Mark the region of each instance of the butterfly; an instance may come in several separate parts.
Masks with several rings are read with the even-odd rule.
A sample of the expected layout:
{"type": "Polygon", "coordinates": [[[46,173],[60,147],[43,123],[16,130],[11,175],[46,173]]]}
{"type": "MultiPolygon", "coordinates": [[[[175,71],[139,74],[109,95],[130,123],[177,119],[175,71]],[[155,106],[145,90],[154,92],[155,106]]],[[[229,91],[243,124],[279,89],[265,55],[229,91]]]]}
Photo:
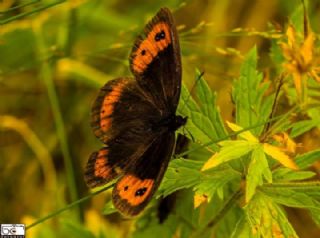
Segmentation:
{"type": "Polygon", "coordinates": [[[90,188],[103,185],[114,179],[118,178],[112,192],[112,200],[115,207],[120,213],[129,216],[134,216],[142,212],[149,202],[159,186],[161,182],[175,147],[175,131],[187,123],[187,118],[176,114],[181,88],[181,60],[178,35],[172,14],[168,8],[162,8],[147,24],[144,29],[144,33],[137,37],[129,58],[130,68],[135,78],[121,77],[108,82],[102,87],[92,107],[91,116],[91,125],[95,136],[101,140],[105,146],[98,151],[91,154],[86,167],[85,176],[85,181],[90,188]]]}

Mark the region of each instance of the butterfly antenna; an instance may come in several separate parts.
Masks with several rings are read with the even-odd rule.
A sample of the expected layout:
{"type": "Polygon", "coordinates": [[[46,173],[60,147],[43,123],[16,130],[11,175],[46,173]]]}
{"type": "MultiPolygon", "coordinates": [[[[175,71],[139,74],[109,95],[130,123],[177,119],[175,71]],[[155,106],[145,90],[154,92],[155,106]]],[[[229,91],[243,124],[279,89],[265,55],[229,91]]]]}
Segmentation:
{"type": "Polygon", "coordinates": [[[192,93],[196,87],[197,85],[197,84],[203,76],[205,72],[203,71],[199,74],[198,75],[195,82],[192,87],[188,95],[188,96],[185,101],[183,106],[180,111],[184,111],[182,110],[185,109],[185,105],[186,106],[188,101],[190,98],[192,94],[192,93]]]}

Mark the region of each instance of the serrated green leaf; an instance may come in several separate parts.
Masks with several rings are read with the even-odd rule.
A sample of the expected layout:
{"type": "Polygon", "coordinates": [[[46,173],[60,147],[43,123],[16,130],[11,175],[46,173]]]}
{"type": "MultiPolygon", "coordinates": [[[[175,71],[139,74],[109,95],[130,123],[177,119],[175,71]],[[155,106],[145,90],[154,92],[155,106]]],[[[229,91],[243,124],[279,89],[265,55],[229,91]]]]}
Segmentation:
{"type": "Polygon", "coordinates": [[[254,149],[259,145],[259,143],[247,141],[245,140],[235,140],[237,141],[230,140],[226,140],[228,141],[223,141],[218,144],[222,146],[219,152],[212,156],[205,164],[202,169],[202,171],[207,170],[216,166],[222,163],[235,159],[239,158],[244,155],[247,154],[254,149]]]}
{"type": "Polygon", "coordinates": [[[317,174],[311,171],[292,171],[291,169],[285,168],[278,168],[280,169],[276,169],[273,173],[273,177],[274,181],[294,181],[307,179],[312,177],[316,175],[317,174]]]}
{"type": "MultiPolygon", "coordinates": [[[[290,207],[305,208],[309,209],[316,210],[320,213],[320,202],[318,201],[304,190],[300,191],[296,189],[288,187],[280,187],[266,186],[261,188],[261,191],[266,195],[271,198],[274,202],[290,207]]],[[[320,187],[319,190],[318,192],[320,192],[320,187]]]]}
{"type": "Polygon", "coordinates": [[[158,238],[169,238],[173,237],[178,225],[178,220],[176,217],[170,216],[167,219],[164,224],[160,224],[157,218],[158,217],[152,216],[152,218],[149,214],[149,216],[145,217],[144,216],[140,217],[138,221],[136,223],[136,228],[131,237],[134,238],[151,238],[149,237],[158,238]]]}
{"type": "Polygon", "coordinates": [[[291,207],[304,208],[309,210],[314,220],[317,224],[320,224],[320,182],[301,182],[299,183],[276,183],[261,187],[261,190],[265,195],[270,197],[274,201],[280,204],[291,207]]]}
{"type": "Polygon", "coordinates": [[[267,197],[260,193],[257,193],[252,199],[245,209],[247,218],[251,228],[252,233],[257,237],[269,238],[276,237],[274,238],[283,237],[287,237],[298,238],[298,237],[283,211],[277,204],[273,203],[271,199],[267,197]]]}
{"type": "Polygon", "coordinates": [[[271,171],[269,167],[268,162],[264,153],[262,146],[258,146],[252,151],[250,164],[249,165],[247,177],[246,182],[246,194],[245,199],[247,204],[248,203],[255,193],[256,189],[257,186],[261,186],[263,183],[263,176],[270,184],[272,181],[272,176],[271,171]]]}
{"type": "MultiPolygon", "coordinates": [[[[202,113],[199,107],[192,97],[191,97],[189,92],[186,87],[182,85],[181,97],[178,112],[183,115],[188,117],[187,123],[185,127],[191,134],[193,138],[190,138],[190,134],[186,134],[191,140],[195,139],[202,144],[204,144],[214,140],[218,139],[216,135],[215,130],[210,120],[207,116],[202,113]]],[[[214,144],[209,146],[211,150],[215,151],[219,148],[214,144]]]]}
{"type": "Polygon", "coordinates": [[[223,189],[225,185],[234,180],[237,179],[240,181],[242,175],[229,167],[225,167],[222,169],[217,169],[210,171],[210,174],[206,174],[205,176],[202,176],[200,183],[195,186],[194,189],[197,195],[206,195],[208,200],[208,202],[210,202],[212,198],[216,193],[220,199],[223,199],[223,189]]]}
{"type": "Polygon", "coordinates": [[[310,130],[316,126],[317,126],[317,123],[315,121],[311,120],[306,120],[302,121],[299,121],[293,124],[292,127],[290,134],[290,137],[293,138],[294,138],[310,130]]]}
{"type": "Polygon", "coordinates": [[[320,212],[314,210],[310,210],[310,213],[313,220],[319,227],[320,224],[320,212]]]}
{"type": "Polygon", "coordinates": [[[250,226],[247,221],[247,220],[243,215],[238,221],[232,234],[231,238],[260,238],[256,235],[258,234],[254,235],[252,232],[252,230],[250,226]]]}
{"type": "MultiPolygon", "coordinates": [[[[214,132],[214,137],[217,138],[225,137],[227,134],[226,130],[223,123],[218,106],[216,104],[216,97],[217,99],[216,93],[213,93],[206,81],[201,77],[198,82],[196,86],[197,91],[197,95],[200,101],[200,105],[199,103],[200,108],[204,115],[205,115],[209,118],[212,125],[214,129],[213,134],[214,132]]],[[[197,70],[196,75],[197,79],[201,74],[199,70],[197,70]]]]}
{"type": "Polygon", "coordinates": [[[315,162],[320,160],[320,150],[316,150],[300,155],[298,155],[295,160],[296,163],[300,169],[305,169],[311,166],[315,162]]]}
{"type": "MultiPolygon", "coordinates": [[[[256,49],[254,46],[246,56],[245,60],[241,66],[240,75],[239,79],[234,82],[233,97],[234,101],[236,105],[236,123],[244,128],[266,121],[271,111],[272,105],[270,98],[265,105],[264,102],[264,95],[269,85],[267,84],[260,84],[263,76],[256,71],[257,61],[257,56],[256,49]]],[[[263,126],[251,130],[254,135],[257,136],[262,132],[263,126]]]]}
{"type": "Polygon", "coordinates": [[[165,175],[157,194],[157,197],[162,196],[166,196],[178,190],[185,188],[189,188],[199,183],[201,176],[200,169],[203,164],[203,162],[189,160],[181,159],[176,159],[171,161],[165,175]]]}
{"type": "MultiPolygon", "coordinates": [[[[218,238],[231,237],[235,229],[235,226],[240,219],[245,216],[243,209],[238,206],[234,204],[233,204],[232,208],[228,210],[228,211],[225,215],[215,227],[214,232],[214,236],[212,235],[211,234],[210,238],[216,237],[218,238]]],[[[217,204],[216,200],[220,200],[218,199],[213,198],[212,203],[211,201],[213,207],[214,206],[218,208],[219,209],[221,209],[221,205],[219,203],[217,204]]],[[[229,200],[231,194],[227,194],[226,193],[225,198],[229,200]]],[[[219,210],[215,213],[210,212],[215,217],[217,216],[217,212],[221,210],[219,210]]],[[[221,200],[221,202],[225,205],[226,200],[221,200]]],[[[212,219],[213,218],[209,219],[212,220],[212,219]]]]}

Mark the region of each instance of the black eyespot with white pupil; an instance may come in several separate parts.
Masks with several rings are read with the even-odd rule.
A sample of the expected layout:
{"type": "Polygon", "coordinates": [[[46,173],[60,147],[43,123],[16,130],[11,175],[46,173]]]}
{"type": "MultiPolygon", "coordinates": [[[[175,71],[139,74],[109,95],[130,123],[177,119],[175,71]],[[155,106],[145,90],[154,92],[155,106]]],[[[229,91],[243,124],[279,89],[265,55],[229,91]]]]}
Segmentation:
{"type": "Polygon", "coordinates": [[[155,36],[155,41],[159,41],[163,39],[165,39],[166,36],[164,30],[162,30],[162,31],[157,33],[155,36]]]}
{"type": "Polygon", "coordinates": [[[143,188],[141,188],[136,191],[135,194],[136,198],[138,196],[143,196],[147,190],[147,188],[145,187],[143,188]]]}

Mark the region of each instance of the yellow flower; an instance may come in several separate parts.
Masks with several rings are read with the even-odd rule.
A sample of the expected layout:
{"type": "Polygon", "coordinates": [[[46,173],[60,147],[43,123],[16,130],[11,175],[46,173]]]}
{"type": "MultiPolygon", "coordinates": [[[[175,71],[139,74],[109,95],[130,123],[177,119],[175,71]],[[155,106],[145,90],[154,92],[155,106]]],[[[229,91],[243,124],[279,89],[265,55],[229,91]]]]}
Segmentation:
{"type": "Polygon", "coordinates": [[[290,24],[286,32],[287,39],[287,43],[279,43],[282,49],[283,55],[287,62],[283,64],[287,71],[287,72],[293,76],[294,82],[298,97],[301,97],[302,93],[302,81],[304,76],[306,75],[320,82],[320,78],[317,73],[320,73],[320,66],[319,68],[320,59],[316,53],[314,45],[315,37],[314,33],[310,29],[305,36],[302,42],[298,40],[297,34],[295,28],[290,24]]]}

